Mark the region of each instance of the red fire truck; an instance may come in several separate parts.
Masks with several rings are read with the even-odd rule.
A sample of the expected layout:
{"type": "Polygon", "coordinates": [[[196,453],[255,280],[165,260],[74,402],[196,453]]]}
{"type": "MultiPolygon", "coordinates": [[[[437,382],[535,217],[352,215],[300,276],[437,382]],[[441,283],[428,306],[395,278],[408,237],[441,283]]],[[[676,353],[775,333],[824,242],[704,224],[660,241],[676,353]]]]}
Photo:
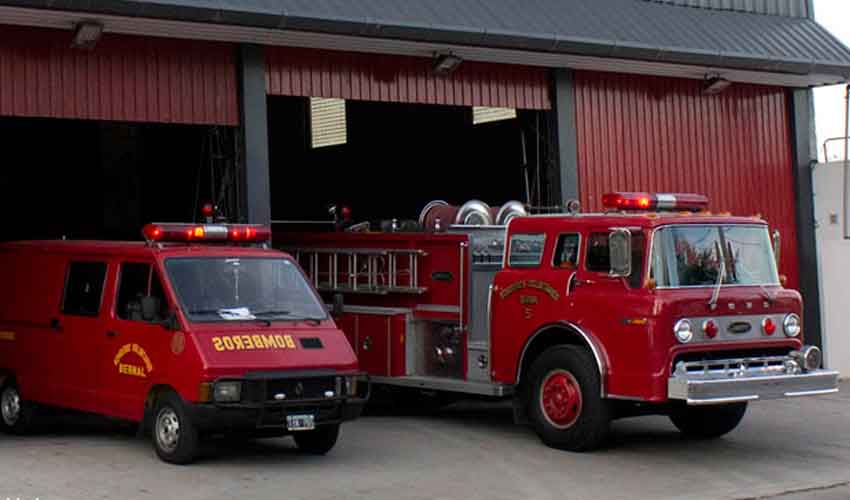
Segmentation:
{"type": "Polygon", "coordinates": [[[520,202],[509,203],[497,210],[474,200],[458,208],[441,201],[429,203],[417,221],[386,223],[381,231],[369,231],[366,223],[333,232],[275,231],[274,242],[294,255],[319,290],[344,311],[337,319],[374,383],[442,394],[463,394],[513,399],[516,420],[531,422],[546,445],[572,450],[588,450],[601,444],[613,418],[646,414],[666,414],[683,433],[714,438],[734,429],[751,401],[837,392],[837,372],[821,369],[821,351],[804,343],[800,293],[782,287],[767,223],[759,218],[707,213],[705,196],[686,194],[613,193],[604,197],[605,213],[584,214],[576,212],[529,216],[520,202]]]}
{"type": "Polygon", "coordinates": [[[354,352],[296,263],[284,253],[266,248],[271,232],[268,227],[249,225],[218,225],[155,224],[144,227],[145,242],[61,241],[16,242],[0,245],[0,267],[4,285],[0,294],[0,430],[15,433],[27,432],[40,405],[75,409],[138,422],[151,431],[155,451],[166,462],[187,463],[195,456],[201,436],[238,431],[259,437],[292,434],[300,450],[311,453],[326,453],[336,443],[340,423],[359,416],[369,389],[361,378],[354,352]]]}

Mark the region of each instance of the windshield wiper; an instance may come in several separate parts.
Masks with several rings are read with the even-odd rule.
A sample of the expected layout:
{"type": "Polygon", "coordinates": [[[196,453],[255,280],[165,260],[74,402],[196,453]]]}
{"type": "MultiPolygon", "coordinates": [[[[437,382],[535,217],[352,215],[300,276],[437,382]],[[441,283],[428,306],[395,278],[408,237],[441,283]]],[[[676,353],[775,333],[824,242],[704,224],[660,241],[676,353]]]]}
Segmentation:
{"type": "Polygon", "coordinates": [[[715,309],[719,296],[723,281],[725,277],[726,271],[725,257],[721,255],[720,269],[718,274],[718,278],[713,291],[710,299],[708,305],[711,310],[715,309]]]}

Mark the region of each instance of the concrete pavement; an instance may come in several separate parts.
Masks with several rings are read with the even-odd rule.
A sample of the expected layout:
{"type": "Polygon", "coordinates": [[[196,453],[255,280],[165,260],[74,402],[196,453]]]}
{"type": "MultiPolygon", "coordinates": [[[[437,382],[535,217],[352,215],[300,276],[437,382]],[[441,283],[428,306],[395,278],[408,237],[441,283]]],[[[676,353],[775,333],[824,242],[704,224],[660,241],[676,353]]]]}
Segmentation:
{"type": "Polygon", "coordinates": [[[28,437],[0,436],[0,499],[10,498],[51,500],[104,498],[131,499],[284,498],[288,500],[361,499],[375,500],[466,499],[514,500],[519,499],[739,499],[826,500],[850,499],[850,384],[844,383],[839,395],[753,404],[740,427],[723,439],[707,442],[684,439],[664,417],[647,417],[616,421],[609,447],[593,453],[577,454],[545,448],[530,428],[514,425],[507,405],[474,403],[455,405],[431,416],[371,416],[345,425],[338,446],[326,457],[299,455],[290,439],[209,443],[202,458],[195,465],[180,467],[160,463],[147,440],[138,438],[123,427],[97,419],[63,417],[52,422],[50,430],[28,437]]]}

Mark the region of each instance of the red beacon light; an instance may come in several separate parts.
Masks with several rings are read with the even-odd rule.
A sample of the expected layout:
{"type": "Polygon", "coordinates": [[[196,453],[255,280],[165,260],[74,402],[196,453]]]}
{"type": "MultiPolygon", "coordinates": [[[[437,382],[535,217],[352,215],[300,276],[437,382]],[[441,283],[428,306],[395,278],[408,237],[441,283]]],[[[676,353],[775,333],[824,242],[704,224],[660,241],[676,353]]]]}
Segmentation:
{"type": "Polygon", "coordinates": [[[222,242],[245,243],[261,243],[268,242],[271,238],[271,230],[268,226],[243,224],[192,224],[170,223],[154,223],[145,225],[142,231],[145,240],[149,242],[222,242]]]}
{"type": "Polygon", "coordinates": [[[642,211],[646,210],[667,211],[683,211],[698,212],[706,209],[709,201],[707,197],[699,194],[685,193],[652,193],[630,192],[614,192],[604,194],[602,200],[603,206],[608,209],[628,211],[642,211]]]}

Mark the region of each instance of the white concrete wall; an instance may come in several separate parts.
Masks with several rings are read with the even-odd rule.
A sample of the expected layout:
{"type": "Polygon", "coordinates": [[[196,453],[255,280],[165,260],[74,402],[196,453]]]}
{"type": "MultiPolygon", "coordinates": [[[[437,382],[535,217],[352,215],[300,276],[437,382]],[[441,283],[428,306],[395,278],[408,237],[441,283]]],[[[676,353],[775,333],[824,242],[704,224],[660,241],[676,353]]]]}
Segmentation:
{"type": "Polygon", "coordinates": [[[814,169],[815,213],[817,224],[817,240],[821,281],[821,301],[824,336],[825,362],[827,367],[839,370],[844,378],[850,377],[850,241],[843,238],[842,220],[843,216],[843,163],[828,163],[819,165],[814,169]]]}

